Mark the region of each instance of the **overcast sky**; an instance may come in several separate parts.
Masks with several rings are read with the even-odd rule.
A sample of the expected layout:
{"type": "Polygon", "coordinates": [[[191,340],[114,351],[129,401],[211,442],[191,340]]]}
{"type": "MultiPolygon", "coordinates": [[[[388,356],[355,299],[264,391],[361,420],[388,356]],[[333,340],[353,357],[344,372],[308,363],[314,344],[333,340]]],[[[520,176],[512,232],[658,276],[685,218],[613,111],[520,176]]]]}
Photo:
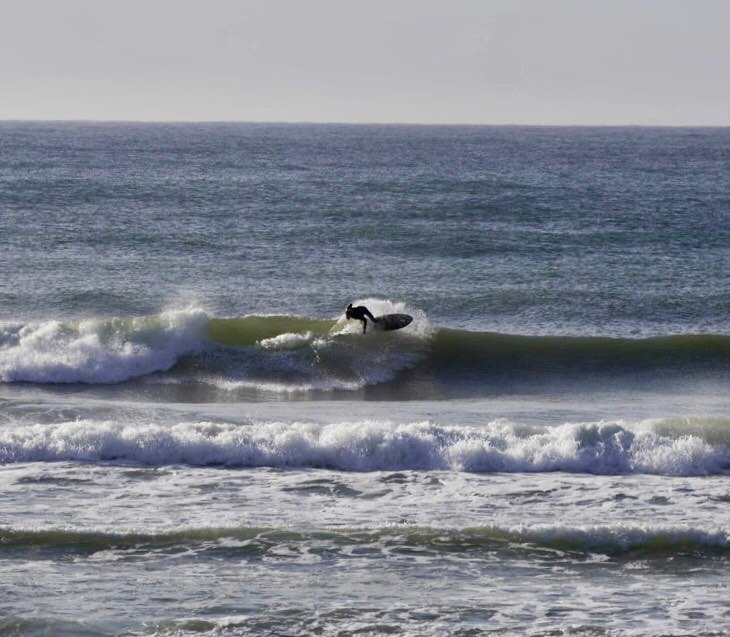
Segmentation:
{"type": "Polygon", "coordinates": [[[90,0],[0,0],[0,119],[187,120],[450,123],[730,125],[730,0],[90,0]]]}

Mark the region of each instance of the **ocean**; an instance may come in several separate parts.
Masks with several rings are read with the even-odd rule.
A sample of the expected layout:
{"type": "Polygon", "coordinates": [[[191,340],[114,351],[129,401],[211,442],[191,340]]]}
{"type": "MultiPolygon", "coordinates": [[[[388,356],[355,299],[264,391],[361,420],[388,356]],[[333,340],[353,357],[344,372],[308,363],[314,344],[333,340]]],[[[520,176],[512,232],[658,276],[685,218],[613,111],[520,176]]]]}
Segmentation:
{"type": "Polygon", "coordinates": [[[109,636],[359,635],[730,636],[730,129],[226,124],[38,123],[0,122],[0,635],[109,636]],[[402,331],[362,333],[360,323],[343,317],[347,303],[367,306],[373,314],[408,313],[415,319],[402,331]]]}

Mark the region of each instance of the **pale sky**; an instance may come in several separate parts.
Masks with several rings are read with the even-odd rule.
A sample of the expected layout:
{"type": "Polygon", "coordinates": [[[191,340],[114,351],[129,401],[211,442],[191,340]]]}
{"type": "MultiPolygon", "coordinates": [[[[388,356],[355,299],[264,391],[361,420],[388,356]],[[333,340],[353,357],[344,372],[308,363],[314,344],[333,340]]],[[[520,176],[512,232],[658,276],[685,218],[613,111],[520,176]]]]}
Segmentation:
{"type": "Polygon", "coordinates": [[[25,119],[196,121],[376,122],[526,124],[730,125],[730,0],[94,0],[0,0],[0,120],[25,119]]]}

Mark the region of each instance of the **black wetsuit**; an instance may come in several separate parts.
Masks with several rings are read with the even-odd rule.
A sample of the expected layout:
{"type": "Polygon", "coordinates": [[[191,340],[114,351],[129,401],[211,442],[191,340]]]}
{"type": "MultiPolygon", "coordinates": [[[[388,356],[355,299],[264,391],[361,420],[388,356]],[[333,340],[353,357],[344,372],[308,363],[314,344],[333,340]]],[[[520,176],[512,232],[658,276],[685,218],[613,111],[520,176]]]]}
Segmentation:
{"type": "Polygon", "coordinates": [[[356,319],[362,321],[363,327],[363,333],[366,333],[366,329],[367,323],[366,316],[370,318],[373,322],[377,322],[377,320],[370,312],[365,306],[352,307],[350,304],[347,309],[345,314],[347,319],[356,319]]]}

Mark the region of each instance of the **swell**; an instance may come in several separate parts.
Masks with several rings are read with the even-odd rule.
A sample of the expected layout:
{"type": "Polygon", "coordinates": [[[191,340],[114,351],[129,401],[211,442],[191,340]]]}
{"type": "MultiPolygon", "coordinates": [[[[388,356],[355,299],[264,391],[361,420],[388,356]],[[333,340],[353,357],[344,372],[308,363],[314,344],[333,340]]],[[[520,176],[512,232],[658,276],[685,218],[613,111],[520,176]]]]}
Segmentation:
{"type": "Polygon", "coordinates": [[[346,554],[355,549],[367,547],[379,554],[396,555],[400,552],[411,554],[412,550],[428,551],[435,555],[492,552],[528,554],[547,549],[563,553],[598,554],[613,556],[654,556],[661,557],[681,555],[730,557],[730,528],[701,529],[685,525],[676,526],[586,525],[579,526],[542,524],[502,527],[495,525],[461,528],[410,526],[398,525],[370,528],[297,530],[289,528],[231,527],[184,528],[157,532],[90,530],[67,528],[24,528],[0,527],[0,553],[34,551],[88,555],[104,551],[123,551],[137,554],[192,551],[199,555],[207,552],[235,554],[261,558],[281,545],[322,555],[346,554]]]}
{"type": "Polygon", "coordinates": [[[73,461],[99,463],[133,463],[146,466],[185,465],[202,466],[292,468],[320,468],[344,471],[455,471],[479,473],[510,472],[561,472],[602,475],[641,474],[700,476],[730,472],[730,424],[726,421],[670,421],[570,423],[552,428],[495,420],[480,426],[440,425],[429,422],[394,423],[385,421],[360,421],[323,424],[304,422],[253,421],[246,425],[206,422],[159,424],[126,419],[119,421],[78,420],[51,424],[6,424],[0,427],[0,463],[73,461]]]}

